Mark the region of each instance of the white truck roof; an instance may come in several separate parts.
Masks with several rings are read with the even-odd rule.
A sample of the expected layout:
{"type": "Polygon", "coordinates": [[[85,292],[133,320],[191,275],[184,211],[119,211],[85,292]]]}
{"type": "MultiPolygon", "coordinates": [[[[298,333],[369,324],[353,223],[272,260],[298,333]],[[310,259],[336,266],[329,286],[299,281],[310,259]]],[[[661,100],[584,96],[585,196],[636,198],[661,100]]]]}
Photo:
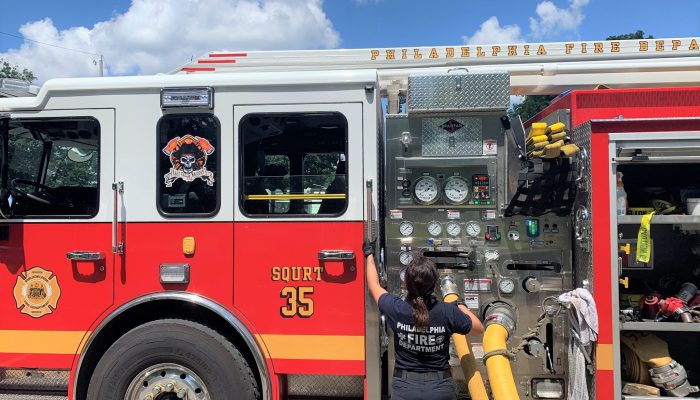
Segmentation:
{"type": "Polygon", "coordinates": [[[334,70],[377,69],[381,90],[405,90],[407,76],[412,73],[444,72],[451,68],[467,68],[471,71],[488,70],[502,70],[511,73],[512,94],[558,93],[568,89],[589,88],[599,83],[612,87],[638,87],[696,85],[700,84],[700,37],[682,38],[538,43],[525,43],[416,47],[288,51],[216,51],[207,53],[170,72],[172,74],[207,74],[255,71],[275,72],[334,70]]]}

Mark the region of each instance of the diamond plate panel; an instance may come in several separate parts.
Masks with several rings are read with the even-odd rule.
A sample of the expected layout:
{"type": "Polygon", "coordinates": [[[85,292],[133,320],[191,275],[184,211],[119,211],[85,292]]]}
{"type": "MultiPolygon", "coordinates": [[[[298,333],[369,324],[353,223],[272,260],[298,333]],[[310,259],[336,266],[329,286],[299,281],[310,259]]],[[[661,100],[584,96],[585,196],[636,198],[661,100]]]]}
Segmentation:
{"type": "Polygon", "coordinates": [[[36,390],[63,391],[68,389],[69,371],[47,370],[13,369],[0,369],[0,390],[36,390]]]}
{"type": "Polygon", "coordinates": [[[506,110],[509,104],[510,86],[509,75],[503,71],[493,73],[452,73],[436,75],[414,75],[408,77],[408,88],[407,109],[408,113],[423,113],[448,112],[498,110],[506,110]]]}
{"type": "Polygon", "coordinates": [[[4,393],[0,392],[0,400],[66,400],[68,399],[67,395],[61,395],[34,393],[4,393]]]}
{"type": "Polygon", "coordinates": [[[317,375],[287,375],[288,389],[288,394],[290,398],[297,398],[302,399],[313,398],[315,399],[362,398],[364,389],[363,377],[359,376],[317,375]]]}
{"type": "MultiPolygon", "coordinates": [[[[583,177],[577,193],[577,197],[574,206],[574,211],[580,206],[585,206],[588,210],[592,210],[592,203],[591,162],[591,129],[590,122],[580,125],[571,130],[571,141],[578,146],[581,150],[586,152],[587,157],[577,159],[577,167],[579,167],[578,163],[583,162],[585,165],[579,171],[583,172],[583,177]]],[[[578,244],[574,246],[574,276],[576,285],[580,284],[584,279],[588,279],[590,293],[595,293],[593,274],[592,251],[588,251],[578,244]]],[[[588,378],[588,391],[590,399],[595,399],[596,375],[594,374],[588,378]]],[[[594,234],[592,224],[589,224],[589,237],[592,238],[594,234]]]]}
{"type": "Polygon", "coordinates": [[[453,156],[482,155],[483,151],[482,134],[482,122],[481,118],[475,117],[456,117],[452,118],[422,118],[422,156],[453,156]]]}

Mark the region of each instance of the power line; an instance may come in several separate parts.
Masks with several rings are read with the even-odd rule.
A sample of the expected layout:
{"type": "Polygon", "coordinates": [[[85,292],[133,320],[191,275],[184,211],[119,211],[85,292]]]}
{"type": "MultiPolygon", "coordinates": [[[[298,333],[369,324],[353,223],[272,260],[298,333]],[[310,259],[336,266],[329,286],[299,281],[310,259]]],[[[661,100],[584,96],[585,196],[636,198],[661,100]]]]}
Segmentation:
{"type": "Polygon", "coordinates": [[[43,42],[30,39],[17,35],[5,32],[0,31],[0,34],[20,39],[34,43],[61,49],[99,57],[99,60],[94,62],[99,68],[100,72],[100,76],[104,76],[104,63],[102,54],[93,53],[81,50],[65,47],[43,42]]]}
{"type": "Polygon", "coordinates": [[[43,45],[57,48],[72,51],[95,56],[102,56],[101,54],[93,53],[81,50],[70,48],[42,42],[26,38],[22,36],[16,35],[9,33],[0,31],[0,34],[16,38],[35,43],[43,45]]]}

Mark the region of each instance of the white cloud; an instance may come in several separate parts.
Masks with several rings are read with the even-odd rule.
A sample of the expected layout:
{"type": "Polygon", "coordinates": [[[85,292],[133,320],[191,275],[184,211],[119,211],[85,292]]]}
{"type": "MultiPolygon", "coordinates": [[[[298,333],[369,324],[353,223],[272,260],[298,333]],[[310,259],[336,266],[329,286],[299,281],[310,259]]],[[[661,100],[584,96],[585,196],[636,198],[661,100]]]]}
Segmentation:
{"type": "Polygon", "coordinates": [[[532,36],[538,40],[546,36],[559,33],[563,31],[570,31],[575,32],[581,24],[585,16],[582,9],[588,4],[590,0],[569,0],[569,6],[566,8],[559,8],[551,1],[547,0],[539,3],[536,8],[537,18],[530,17],[530,28],[532,36]]]}
{"type": "Polygon", "coordinates": [[[463,36],[462,38],[465,44],[482,44],[505,43],[514,43],[523,42],[521,35],[521,28],[517,25],[509,25],[501,26],[497,17],[496,16],[492,16],[481,24],[478,30],[472,36],[463,36]]]}
{"type": "MultiPolygon", "coordinates": [[[[322,0],[133,0],[130,8],[124,13],[90,27],[74,27],[59,31],[49,18],[24,24],[19,31],[27,39],[104,55],[106,75],[114,75],[138,73],[147,74],[169,71],[196,57],[213,50],[262,50],[332,48],[339,46],[340,38],[322,8],[322,0]]],[[[26,41],[19,48],[0,53],[0,57],[20,66],[32,70],[42,81],[54,77],[96,76],[99,72],[93,62],[97,57],[26,41]]]]}

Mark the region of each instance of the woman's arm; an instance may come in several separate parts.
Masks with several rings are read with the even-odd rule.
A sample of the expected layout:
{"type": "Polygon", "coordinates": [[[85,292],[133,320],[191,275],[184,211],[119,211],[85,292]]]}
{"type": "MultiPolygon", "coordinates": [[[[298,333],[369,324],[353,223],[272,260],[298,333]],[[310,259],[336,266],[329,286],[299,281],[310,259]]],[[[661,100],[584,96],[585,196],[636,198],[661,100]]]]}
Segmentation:
{"type": "Polygon", "coordinates": [[[388,292],[380,286],[379,279],[374,258],[374,244],[370,242],[366,242],[363,247],[363,250],[366,257],[366,277],[368,289],[373,299],[378,303],[379,297],[383,294],[388,292]]]}
{"type": "Polygon", "coordinates": [[[472,334],[479,334],[483,333],[484,329],[482,323],[475,314],[474,314],[463,304],[459,304],[458,308],[471,319],[472,327],[469,333],[472,334]]]}

